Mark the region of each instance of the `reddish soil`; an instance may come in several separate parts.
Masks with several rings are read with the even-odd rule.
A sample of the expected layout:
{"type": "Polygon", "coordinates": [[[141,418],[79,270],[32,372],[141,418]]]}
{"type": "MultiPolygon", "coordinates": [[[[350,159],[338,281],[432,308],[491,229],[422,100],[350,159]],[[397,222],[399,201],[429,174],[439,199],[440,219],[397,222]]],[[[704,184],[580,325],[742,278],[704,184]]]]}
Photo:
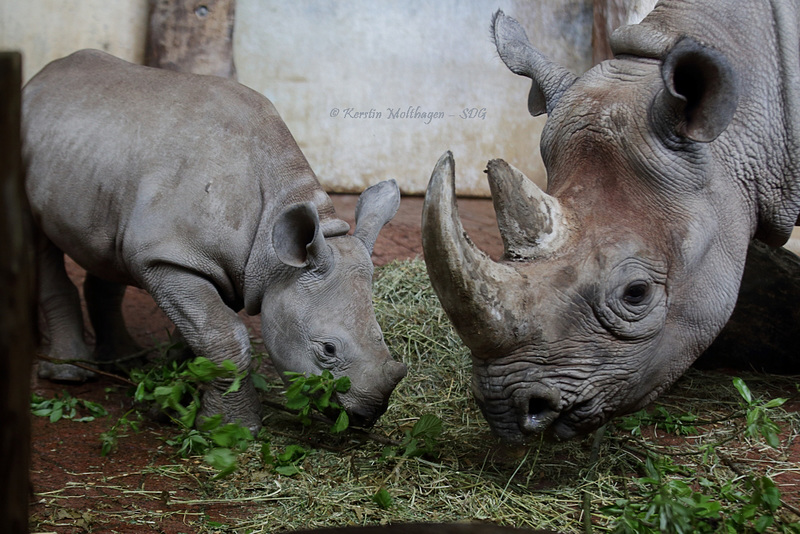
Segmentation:
{"type": "MultiPolygon", "coordinates": [[[[192,522],[203,517],[223,522],[225,515],[242,516],[242,504],[209,503],[205,500],[195,506],[185,502],[200,499],[201,482],[181,469],[181,464],[190,461],[176,458],[172,447],[163,443],[163,431],[157,423],[144,422],[139,432],[122,432],[120,451],[103,458],[100,453],[100,434],[133,407],[125,385],[105,377],[80,385],[56,384],[37,378],[34,370],[32,381],[32,391],[46,398],[65,392],[75,398],[98,402],[109,411],[110,417],[88,422],[61,420],[54,424],[44,417],[34,417],[32,423],[32,456],[31,477],[34,493],[30,508],[32,532],[72,533],[77,532],[195,532],[192,522]],[[180,507],[171,506],[169,499],[182,501],[180,507]],[[164,466],[175,466],[168,469],[155,469],[164,466]]],[[[377,266],[397,259],[410,259],[422,255],[420,231],[422,199],[403,198],[398,214],[382,231],[374,247],[373,261],[377,266]]],[[[123,306],[123,311],[129,331],[140,346],[152,346],[156,342],[165,340],[172,325],[145,291],[129,287],[123,306]]],[[[490,200],[460,199],[459,204],[465,228],[475,242],[496,259],[503,251],[490,200]]],[[[332,195],[338,214],[354,227],[354,212],[358,197],[349,195],[332,195]]],[[[69,260],[67,264],[69,275],[79,288],[83,285],[84,271],[69,260]]],[[[245,317],[254,332],[260,332],[257,318],[245,317]]]]}
{"type": "MultiPolygon", "coordinates": [[[[60,421],[54,425],[42,417],[34,417],[32,424],[33,441],[31,478],[34,492],[30,508],[32,532],[72,533],[77,532],[196,532],[199,518],[224,523],[226,517],[241,517],[248,512],[245,504],[202,499],[203,481],[182,466],[199,461],[176,459],[173,448],[163,442],[164,428],[155,422],[143,422],[139,432],[121,432],[119,451],[106,457],[100,455],[100,434],[133,407],[125,385],[105,377],[80,385],[54,384],[37,378],[33,373],[32,390],[46,399],[65,392],[76,398],[99,402],[110,412],[110,417],[88,422],[60,421]]],[[[376,242],[373,259],[377,266],[395,259],[409,259],[422,255],[420,231],[421,198],[404,198],[398,214],[384,229],[376,242]]],[[[151,346],[157,341],[165,340],[171,324],[144,291],[129,288],[124,305],[124,312],[130,333],[141,346],[151,346]]],[[[503,251],[490,200],[460,199],[459,206],[465,229],[475,243],[496,259],[503,251]]],[[[785,472],[776,477],[786,501],[800,508],[800,473],[785,472]]],[[[353,217],[357,196],[335,195],[333,199],[339,214],[354,226],[353,217]]],[[[84,272],[72,262],[68,262],[68,270],[72,280],[81,286],[84,272]]],[[[800,464],[800,444],[796,438],[789,451],[795,465],[800,464]]],[[[255,334],[259,332],[258,318],[245,318],[255,334]]]]}

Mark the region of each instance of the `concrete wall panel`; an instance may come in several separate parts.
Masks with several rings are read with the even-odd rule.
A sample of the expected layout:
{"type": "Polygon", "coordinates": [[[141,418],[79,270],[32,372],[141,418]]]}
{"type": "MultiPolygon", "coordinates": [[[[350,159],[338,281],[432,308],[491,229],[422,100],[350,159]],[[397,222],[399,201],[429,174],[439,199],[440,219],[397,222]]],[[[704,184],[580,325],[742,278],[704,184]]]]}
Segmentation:
{"type": "MultiPolygon", "coordinates": [[[[488,33],[491,16],[498,7],[521,21],[535,45],[579,75],[591,66],[592,0],[386,0],[378,3],[367,0],[237,0],[234,51],[239,80],[273,100],[326,188],[333,191],[358,191],[385,178],[397,178],[404,193],[423,193],[436,160],[446,150],[452,150],[456,156],[459,194],[484,196],[489,193],[483,171],[489,158],[504,158],[544,186],[545,176],[537,146],[544,117],[533,119],[525,109],[529,81],[508,71],[498,57],[488,33]]],[[[26,80],[50,61],[82,48],[99,48],[133,62],[142,62],[147,21],[147,0],[0,0],[0,48],[23,50],[26,80]]]]}

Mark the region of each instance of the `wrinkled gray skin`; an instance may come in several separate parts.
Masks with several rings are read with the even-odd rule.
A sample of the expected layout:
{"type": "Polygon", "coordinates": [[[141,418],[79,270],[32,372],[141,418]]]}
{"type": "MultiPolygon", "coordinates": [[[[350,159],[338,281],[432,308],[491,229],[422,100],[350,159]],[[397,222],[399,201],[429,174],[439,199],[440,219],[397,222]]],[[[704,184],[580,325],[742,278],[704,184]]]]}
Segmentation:
{"type": "Polygon", "coordinates": [[[786,241],[800,212],[798,188],[798,92],[800,85],[797,2],[729,1],[662,1],[641,24],[620,29],[611,39],[616,58],[602,63],[578,78],[551,62],[530,45],[520,24],[498,11],[491,26],[499,55],[512,71],[533,79],[527,106],[533,115],[548,114],[540,146],[549,177],[547,195],[501,159],[489,162],[488,175],[505,249],[503,260],[495,263],[465,238],[454,199],[454,162],[448,153],[439,161],[429,184],[423,216],[423,244],[431,281],[458,333],[474,355],[473,392],[493,430],[504,439],[518,442],[542,432],[564,439],[593,431],[612,417],[641,408],[672,384],[719,333],[734,308],[749,241],[755,236],[775,246],[786,241]]]}
{"type": "MultiPolygon", "coordinates": [[[[251,315],[261,313],[262,337],[277,370],[319,374],[324,368],[351,378],[352,388],[338,398],[355,424],[370,425],[384,412],[391,392],[407,371],[403,364],[392,360],[371,306],[372,249],[380,228],[394,216],[401,200],[393,179],[368,188],[358,200],[355,234],[346,236],[350,225],[336,217],[333,206],[276,110],[265,97],[230,80],[158,70],[130,64],[98,51],[82,51],[46,66],[23,90],[24,159],[27,171],[26,188],[36,220],[48,240],[41,256],[41,305],[49,330],[53,359],[94,358],[84,342],[79,295],[64,273],[64,252],[87,270],[85,296],[97,338],[97,359],[106,360],[125,353],[133,344],[124,327],[119,308],[126,284],[146,289],[173,322],[195,354],[219,362],[230,358],[241,372],[251,368],[251,352],[247,328],[236,312],[243,308],[251,315]]],[[[202,415],[223,414],[226,421],[238,421],[255,431],[261,426],[260,405],[249,377],[239,391],[222,396],[230,381],[216,380],[207,387],[202,398],[202,415]]],[[[56,380],[82,381],[90,375],[78,367],[40,363],[40,376],[56,380]]]]}

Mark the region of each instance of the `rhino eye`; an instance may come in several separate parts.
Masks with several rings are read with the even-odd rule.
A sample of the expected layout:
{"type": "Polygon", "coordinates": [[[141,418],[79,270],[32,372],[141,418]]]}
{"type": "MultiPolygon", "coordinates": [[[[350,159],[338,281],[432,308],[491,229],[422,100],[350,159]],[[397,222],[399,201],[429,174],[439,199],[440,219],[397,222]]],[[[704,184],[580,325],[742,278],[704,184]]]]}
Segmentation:
{"type": "Polygon", "coordinates": [[[643,281],[638,281],[632,283],[627,286],[624,292],[623,299],[627,304],[635,306],[641,305],[646,299],[649,293],[649,284],[643,281]]]}
{"type": "Polygon", "coordinates": [[[601,300],[593,307],[596,317],[602,326],[618,338],[632,340],[643,340],[659,332],[665,322],[667,309],[666,276],[667,269],[657,262],[644,260],[639,258],[628,258],[612,269],[606,281],[607,292],[600,292],[601,300]]]}
{"type": "Polygon", "coordinates": [[[327,342],[323,344],[323,349],[326,356],[331,357],[335,357],[336,355],[336,347],[333,343],[329,342],[327,342]]]}

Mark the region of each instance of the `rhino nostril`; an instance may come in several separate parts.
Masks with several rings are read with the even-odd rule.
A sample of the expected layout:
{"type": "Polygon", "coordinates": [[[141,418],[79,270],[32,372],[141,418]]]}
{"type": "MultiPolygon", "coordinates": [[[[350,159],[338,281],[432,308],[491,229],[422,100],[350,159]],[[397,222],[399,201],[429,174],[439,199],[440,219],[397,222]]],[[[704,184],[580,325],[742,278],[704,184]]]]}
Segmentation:
{"type": "Polygon", "coordinates": [[[559,413],[549,401],[544,399],[531,399],[528,404],[528,409],[527,413],[523,415],[520,426],[523,432],[528,433],[537,433],[544,430],[558,417],[559,413]]]}
{"type": "Polygon", "coordinates": [[[560,390],[542,384],[535,384],[526,390],[519,399],[518,405],[519,425],[523,433],[537,433],[546,429],[559,415],[558,407],[560,399],[560,390]]]}
{"type": "Polygon", "coordinates": [[[530,398],[528,405],[528,415],[533,417],[541,415],[546,413],[552,411],[549,400],[538,398],[530,398]]]}

